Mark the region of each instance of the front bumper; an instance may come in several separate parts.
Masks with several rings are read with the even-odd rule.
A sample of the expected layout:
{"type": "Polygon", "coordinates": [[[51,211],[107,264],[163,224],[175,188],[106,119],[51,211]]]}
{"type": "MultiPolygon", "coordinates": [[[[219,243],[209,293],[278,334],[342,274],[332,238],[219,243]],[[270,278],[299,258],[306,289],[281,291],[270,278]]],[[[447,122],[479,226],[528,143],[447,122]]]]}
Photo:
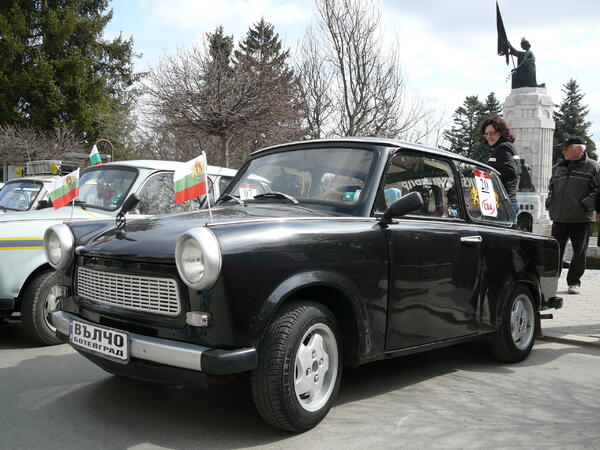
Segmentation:
{"type": "MultiPolygon", "coordinates": [[[[129,333],[130,345],[130,364],[136,360],[141,360],[164,366],[194,371],[212,375],[224,375],[244,372],[255,369],[257,365],[257,351],[254,347],[231,350],[216,349],[183,342],[129,333]]],[[[51,317],[52,322],[57,330],[57,336],[66,342],[68,341],[70,320],[74,319],[79,322],[92,324],[72,314],[62,311],[54,311],[51,317]]],[[[89,353],[81,347],[73,346],[77,351],[87,356],[89,353]]],[[[144,378],[143,374],[138,374],[138,378],[144,378]]],[[[92,360],[97,361],[99,357],[92,360]]]]}
{"type": "Polygon", "coordinates": [[[0,311],[11,311],[15,309],[15,299],[11,297],[0,297],[0,311]]]}

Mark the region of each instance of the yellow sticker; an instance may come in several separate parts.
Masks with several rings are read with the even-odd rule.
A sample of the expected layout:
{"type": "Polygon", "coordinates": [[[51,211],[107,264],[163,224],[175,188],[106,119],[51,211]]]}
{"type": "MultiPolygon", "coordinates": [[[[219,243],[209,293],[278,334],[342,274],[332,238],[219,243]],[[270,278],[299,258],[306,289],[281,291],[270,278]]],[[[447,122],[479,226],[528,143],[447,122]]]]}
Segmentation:
{"type": "Polygon", "coordinates": [[[471,192],[472,204],[475,205],[479,205],[479,201],[478,190],[474,187],[471,188],[471,192]]]}

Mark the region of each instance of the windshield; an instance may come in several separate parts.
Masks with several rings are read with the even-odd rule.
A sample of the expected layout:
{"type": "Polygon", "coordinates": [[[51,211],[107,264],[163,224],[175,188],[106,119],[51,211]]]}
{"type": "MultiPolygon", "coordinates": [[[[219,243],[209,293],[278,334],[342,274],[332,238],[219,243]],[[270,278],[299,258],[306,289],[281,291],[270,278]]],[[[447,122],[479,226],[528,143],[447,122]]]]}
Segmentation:
{"type": "Polygon", "coordinates": [[[373,152],[365,149],[347,148],[310,148],[269,154],[251,161],[236,184],[229,186],[226,193],[244,200],[252,200],[255,196],[272,192],[279,192],[293,197],[300,202],[328,202],[342,204],[353,204],[359,201],[362,192],[374,158],[373,152]]]}
{"type": "Polygon", "coordinates": [[[0,209],[20,211],[28,211],[35,200],[43,185],[32,181],[18,181],[20,182],[8,183],[0,190],[0,209]]]}
{"type": "Polygon", "coordinates": [[[137,170],[107,168],[105,169],[91,170],[82,174],[80,181],[80,190],[79,199],[85,206],[113,211],[120,207],[137,176],[137,170]]]}

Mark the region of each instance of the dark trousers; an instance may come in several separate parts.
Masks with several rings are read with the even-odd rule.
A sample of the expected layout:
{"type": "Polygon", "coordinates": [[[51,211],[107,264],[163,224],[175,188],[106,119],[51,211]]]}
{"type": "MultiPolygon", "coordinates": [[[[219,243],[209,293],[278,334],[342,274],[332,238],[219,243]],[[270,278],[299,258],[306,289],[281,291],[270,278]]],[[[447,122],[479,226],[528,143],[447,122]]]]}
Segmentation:
{"type": "Polygon", "coordinates": [[[591,226],[591,222],[554,222],[552,226],[552,236],[559,242],[561,267],[562,265],[566,243],[570,239],[573,249],[573,255],[567,275],[567,284],[570,286],[575,285],[580,286],[581,282],[580,279],[584,272],[586,267],[586,252],[589,242],[591,226]]]}

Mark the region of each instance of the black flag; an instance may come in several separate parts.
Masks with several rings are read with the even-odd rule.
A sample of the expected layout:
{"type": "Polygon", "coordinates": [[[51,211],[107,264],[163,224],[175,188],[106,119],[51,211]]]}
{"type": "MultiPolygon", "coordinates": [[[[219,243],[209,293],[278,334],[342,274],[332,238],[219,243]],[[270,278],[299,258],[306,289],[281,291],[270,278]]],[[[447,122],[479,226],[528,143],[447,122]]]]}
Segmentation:
{"type": "Polygon", "coordinates": [[[510,49],[509,44],[503,22],[499,8],[498,2],[496,0],[496,7],[497,15],[496,19],[497,23],[498,44],[498,55],[506,55],[506,64],[509,65],[509,59],[510,49]]]}

